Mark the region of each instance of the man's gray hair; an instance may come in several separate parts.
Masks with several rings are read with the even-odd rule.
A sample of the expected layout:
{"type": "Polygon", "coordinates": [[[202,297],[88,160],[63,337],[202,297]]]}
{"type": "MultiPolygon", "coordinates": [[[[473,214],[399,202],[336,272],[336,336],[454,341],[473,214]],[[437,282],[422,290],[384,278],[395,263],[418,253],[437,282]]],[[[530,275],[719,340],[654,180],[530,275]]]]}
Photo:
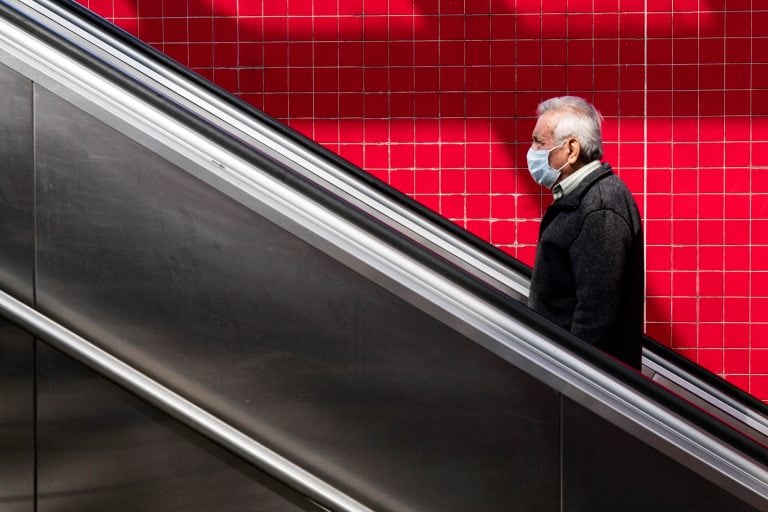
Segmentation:
{"type": "Polygon", "coordinates": [[[553,131],[555,142],[560,142],[569,136],[578,139],[584,159],[588,162],[594,160],[602,158],[603,154],[601,128],[602,116],[590,103],[580,97],[572,96],[562,96],[548,99],[539,104],[537,111],[539,116],[548,111],[553,111],[558,113],[553,131]]]}

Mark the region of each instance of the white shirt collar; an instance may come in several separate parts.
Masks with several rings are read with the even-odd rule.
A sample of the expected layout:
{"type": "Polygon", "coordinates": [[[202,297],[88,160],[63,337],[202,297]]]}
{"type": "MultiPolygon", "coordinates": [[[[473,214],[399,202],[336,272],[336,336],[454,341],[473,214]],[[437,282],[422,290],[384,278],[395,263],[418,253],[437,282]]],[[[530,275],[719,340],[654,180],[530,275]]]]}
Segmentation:
{"type": "Polygon", "coordinates": [[[555,200],[558,200],[571,192],[592,172],[598,169],[601,165],[600,160],[593,160],[593,161],[585,165],[568,176],[554,186],[552,190],[555,200]]]}

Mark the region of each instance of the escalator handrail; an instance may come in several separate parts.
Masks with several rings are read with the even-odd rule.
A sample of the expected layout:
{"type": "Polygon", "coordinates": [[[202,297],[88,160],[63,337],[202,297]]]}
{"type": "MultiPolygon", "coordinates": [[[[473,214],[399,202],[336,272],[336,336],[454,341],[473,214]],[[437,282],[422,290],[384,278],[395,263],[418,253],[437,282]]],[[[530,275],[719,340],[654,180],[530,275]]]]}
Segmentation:
{"type": "Polygon", "coordinates": [[[332,510],[348,512],[374,512],[336,488],[286,459],[277,453],[133,367],[8,294],[0,289],[0,315],[49,345],[73,358],[157,408],[165,412],[193,430],[279,480],[306,497],[332,510]]]}
{"type": "MultiPolygon", "coordinates": [[[[239,122],[254,120],[304,150],[316,155],[341,171],[343,177],[363,183],[364,187],[380,194],[379,198],[370,198],[368,202],[384,198],[415,214],[415,219],[422,219],[433,227],[465,245],[448,251],[455,254],[468,249],[477,257],[493,267],[494,277],[510,288],[519,291],[524,297],[531,274],[530,267],[501,250],[458,226],[385,183],[373,177],[356,166],[240,99],[199,76],[167,56],[72,0],[36,0],[103,41],[108,45],[119,44],[135,61],[161,75],[166,82],[184,82],[185,97],[190,100],[216,103],[207,109],[212,112],[215,107],[236,116],[242,112],[239,122]]],[[[680,377],[703,383],[715,393],[707,393],[753,418],[757,416],[760,423],[768,423],[768,405],[647,336],[644,345],[646,355],[680,377]]],[[[696,384],[689,382],[691,392],[697,391],[696,384]]],[[[466,256],[459,257],[465,261],[473,259],[466,256]]],[[[450,245],[450,239],[441,241],[450,245]]]]}
{"type": "Polygon", "coordinates": [[[134,70],[141,74],[148,71],[157,77],[152,85],[174,95],[177,101],[202,109],[197,112],[206,117],[207,121],[243,140],[257,141],[268,140],[270,144],[262,148],[271,151],[279,147],[279,155],[294,160],[309,171],[304,176],[322,180],[348,199],[394,221],[391,226],[407,231],[431,246],[433,250],[450,257],[457,263],[480,273],[495,286],[519,296],[527,293],[528,267],[503,251],[457,225],[315,142],[191,71],[152,47],[73,1],[67,0],[19,0],[28,5],[40,4],[86,34],[92,44],[124,63],[126,74],[134,70]]]}
{"type": "Polygon", "coordinates": [[[643,364],[653,371],[679,385],[688,392],[697,397],[764,436],[768,438],[768,406],[754,397],[722,378],[696,364],[653,339],[646,337],[644,341],[643,352],[643,364]]]}
{"type": "MultiPolygon", "coordinates": [[[[546,321],[524,306],[410,240],[312,183],[291,175],[290,170],[259,154],[251,147],[226,138],[214,127],[195,119],[193,115],[167,99],[137,92],[147,104],[147,108],[159,108],[231,151],[244,162],[236,171],[246,173],[246,161],[258,162],[265,175],[279,176],[286,185],[317,203],[312,212],[305,212],[305,218],[311,219],[319,207],[338,217],[337,223],[355,227],[358,231],[333,232],[333,236],[352,238],[355,244],[343,250],[373,253],[372,261],[387,268],[395,277],[427,293],[442,294],[433,303],[454,316],[458,310],[461,321],[487,335],[492,344],[483,345],[505,358],[518,360],[525,358],[525,364],[549,372],[542,379],[556,383],[564,393],[579,394],[588,407],[599,408],[598,399],[627,420],[643,426],[644,431],[681,450],[671,438],[695,451],[698,460],[714,460],[707,466],[723,475],[731,475],[740,487],[768,500],[768,478],[762,478],[768,465],[768,455],[765,448],[606,355],[546,321]],[[407,271],[374,251],[389,245],[392,256],[400,251],[400,262],[410,265],[407,271]]],[[[78,66],[87,66],[113,77],[115,71],[103,70],[105,64],[70,46],[63,48],[75,57],[78,66]]],[[[46,32],[46,27],[28,27],[31,20],[15,20],[22,23],[32,32],[46,32]]],[[[124,80],[126,87],[137,87],[124,80]]],[[[335,224],[324,229],[338,229],[335,224]]]]}

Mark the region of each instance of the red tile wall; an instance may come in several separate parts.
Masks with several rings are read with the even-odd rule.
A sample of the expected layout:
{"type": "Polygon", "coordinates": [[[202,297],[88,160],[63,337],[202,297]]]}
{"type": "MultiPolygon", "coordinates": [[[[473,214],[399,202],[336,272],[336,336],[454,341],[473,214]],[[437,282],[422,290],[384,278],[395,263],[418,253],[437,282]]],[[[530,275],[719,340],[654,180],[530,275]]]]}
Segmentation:
{"type": "Polygon", "coordinates": [[[605,116],[606,156],[635,194],[647,224],[647,333],[762,399],[768,401],[768,4],[754,0],[303,0],[79,0],[88,7],[181,62],[525,262],[532,265],[539,219],[551,196],[532,183],[524,166],[537,103],[544,98],[565,93],[581,95],[594,102],[605,116]]]}

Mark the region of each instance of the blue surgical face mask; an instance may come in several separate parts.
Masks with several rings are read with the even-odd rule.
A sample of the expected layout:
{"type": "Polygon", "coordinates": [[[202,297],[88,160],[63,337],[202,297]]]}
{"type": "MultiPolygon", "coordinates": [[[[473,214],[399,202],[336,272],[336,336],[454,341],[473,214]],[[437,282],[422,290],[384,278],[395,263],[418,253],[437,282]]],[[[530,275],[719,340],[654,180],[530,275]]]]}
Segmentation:
{"type": "Polygon", "coordinates": [[[567,141],[564,141],[550,149],[535,150],[532,146],[528,151],[527,156],[528,169],[533,179],[540,185],[550,189],[554,186],[560,176],[561,170],[568,162],[564,164],[558,169],[553,169],[549,164],[549,154],[555,149],[563,145],[567,141]]]}

